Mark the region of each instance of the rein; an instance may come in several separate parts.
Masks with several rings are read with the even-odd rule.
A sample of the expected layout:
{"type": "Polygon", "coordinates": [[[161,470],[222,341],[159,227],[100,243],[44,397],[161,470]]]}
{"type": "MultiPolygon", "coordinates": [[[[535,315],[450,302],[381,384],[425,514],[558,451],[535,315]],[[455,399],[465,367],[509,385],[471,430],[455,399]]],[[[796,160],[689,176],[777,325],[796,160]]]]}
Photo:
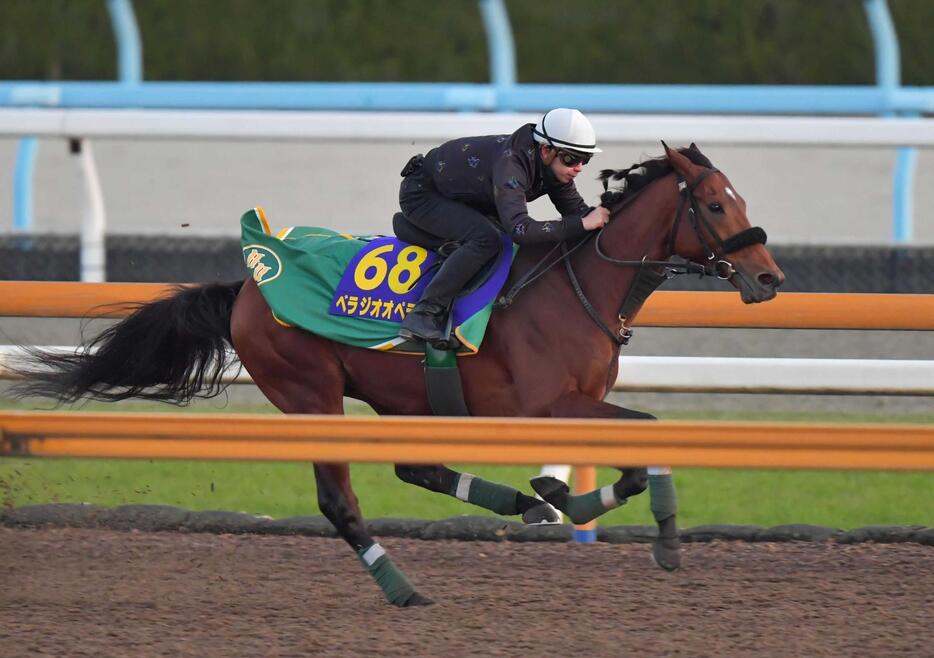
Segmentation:
{"type": "MultiPolygon", "coordinates": [[[[752,227],[723,240],[707,218],[700,212],[694,191],[706,177],[720,170],[709,167],[690,184],[678,174],[679,203],[668,241],[668,253],[672,254],[682,218],[686,214],[697,238],[705,252],[707,264],[690,261],[675,263],[668,261],[648,260],[646,256],[639,260],[617,259],[606,254],[599,243],[606,226],[597,231],[594,242],[597,255],[603,260],[617,266],[639,268],[627,295],[617,314],[620,324],[619,330],[615,332],[608,327],[585,294],[570,262],[570,256],[593,237],[592,232],[569,249],[566,242],[558,243],[511,287],[494,305],[498,308],[505,308],[511,305],[516,295],[558,263],[563,261],[572,287],[585,310],[597,326],[618,346],[627,345],[633,333],[629,321],[646,300],[664,281],[677,275],[692,274],[715,276],[722,280],[729,280],[737,273],[731,262],[722,257],[753,244],[766,244],[767,235],[761,227],[752,227]],[[704,236],[701,225],[715,240],[721,254],[719,258],[704,236]],[[560,247],[562,255],[543,266],[560,247]]],[[[612,212],[618,212],[637,197],[638,193],[619,204],[612,212]]],[[[608,182],[604,179],[604,189],[608,189],[608,182]]]]}

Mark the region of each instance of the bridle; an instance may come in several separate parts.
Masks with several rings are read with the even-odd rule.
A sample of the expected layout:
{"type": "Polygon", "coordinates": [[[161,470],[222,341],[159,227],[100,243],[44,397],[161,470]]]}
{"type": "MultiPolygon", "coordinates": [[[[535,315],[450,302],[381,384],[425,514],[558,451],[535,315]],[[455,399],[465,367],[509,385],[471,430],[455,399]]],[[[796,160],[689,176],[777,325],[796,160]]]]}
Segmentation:
{"type": "MultiPolygon", "coordinates": [[[[541,276],[553,266],[563,260],[573,288],[584,308],[598,327],[618,346],[627,344],[632,335],[631,319],[649,296],[667,279],[684,274],[697,274],[701,276],[715,276],[722,280],[729,280],[738,273],[731,263],[723,257],[752,244],[766,244],[767,236],[762,227],[751,227],[724,240],[700,210],[694,193],[698,186],[711,174],[719,172],[717,168],[707,168],[690,183],[678,173],[678,188],[680,200],[667,241],[669,254],[673,253],[682,218],[686,215],[705,254],[705,264],[692,261],[679,262],[648,260],[647,256],[639,260],[617,259],[606,254],[599,243],[606,225],[598,231],[594,241],[596,253],[602,260],[621,267],[639,267],[638,272],[618,313],[619,329],[615,332],[608,327],[584,293],[570,262],[570,256],[594,236],[589,234],[571,248],[564,241],[558,244],[497,301],[496,307],[507,308],[519,291],[541,276]],[[711,247],[701,227],[716,241],[720,255],[711,247]],[[542,266],[560,246],[562,255],[542,268],[542,266]]],[[[614,214],[636,198],[637,194],[626,199],[610,212],[614,214]]],[[[608,181],[604,179],[604,189],[608,189],[608,181]]]]}
{"type": "MultiPolygon", "coordinates": [[[[682,218],[687,215],[696,236],[705,253],[706,263],[702,264],[691,261],[680,263],[673,263],[669,261],[631,260],[616,259],[607,255],[600,246],[600,239],[606,227],[601,228],[596,237],[595,248],[599,258],[616,265],[635,267],[654,266],[663,268],[673,276],[680,274],[698,274],[702,276],[715,276],[722,280],[729,280],[737,273],[732,263],[723,257],[753,244],[765,244],[767,239],[765,231],[760,227],[751,227],[735,235],[723,240],[712,224],[700,211],[694,191],[709,175],[720,171],[715,168],[707,168],[690,183],[678,173],[678,188],[680,200],[668,238],[667,253],[674,254],[675,245],[682,218]],[[701,229],[701,225],[715,239],[719,248],[720,256],[711,248],[701,229]]],[[[616,212],[633,199],[628,199],[612,212],[616,212]]],[[[607,188],[607,180],[603,186],[607,188]]]]}
{"type": "MultiPolygon", "coordinates": [[[[678,178],[679,203],[668,239],[667,253],[674,254],[675,245],[682,218],[686,215],[698,241],[704,250],[706,260],[704,264],[688,261],[681,263],[672,263],[668,261],[632,260],[615,259],[607,255],[599,245],[605,227],[601,228],[595,239],[595,248],[599,258],[618,266],[640,268],[618,313],[620,327],[616,333],[611,332],[583,294],[568,260],[564,261],[574,287],[585,308],[604,333],[619,345],[627,344],[632,335],[631,319],[652,292],[667,279],[680,274],[696,273],[702,276],[715,276],[722,280],[730,280],[738,273],[730,261],[726,260],[725,256],[753,244],[766,244],[767,236],[762,227],[751,227],[724,240],[700,210],[694,190],[709,176],[720,171],[715,168],[707,168],[690,183],[679,173],[678,178]],[[715,239],[720,253],[719,257],[705,237],[701,226],[715,239]]],[[[604,179],[605,190],[609,183],[604,179]]]]}

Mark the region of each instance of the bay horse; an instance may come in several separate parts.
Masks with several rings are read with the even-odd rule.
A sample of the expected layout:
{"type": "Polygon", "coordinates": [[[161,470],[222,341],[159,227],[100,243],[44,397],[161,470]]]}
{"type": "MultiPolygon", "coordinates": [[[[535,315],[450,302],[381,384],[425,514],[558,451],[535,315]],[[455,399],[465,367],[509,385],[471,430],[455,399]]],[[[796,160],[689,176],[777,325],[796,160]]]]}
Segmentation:
{"type": "MultiPolygon", "coordinates": [[[[622,189],[604,192],[602,203],[610,209],[611,222],[574,245],[563,245],[561,255],[541,244],[521,247],[506,285],[510,304],[493,312],[480,353],[459,360],[466,403],[473,416],[650,419],[654,416],[604,402],[617,377],[619,350],[642,303],[669,270],[706,271],[732,283],[747,304],[773,299],[785,277],[765,247],[765,232],[749,225],[745,201],[694,144],[675,151],[663,143],[665,155],[622,170],[603,170],[604,187],[612,180],[622,181],[622,189]],[[648,286],[636,279],[639,272],[653,272],[656,279],[648,286]],[[673,254],[686,259],[687,265],[670,262],[673,254]]],[[[231,358],[229,344],[266,398],[285,414],[342,414],[344,396],[366,402],[379,414],[430,415],[421,358],[347,346],[276,321],[254,280],[182,288],[168,297],[146,304],[87,343],[74,356],[35,352],[29,379],[19,386],[19,394],[52,397],[62,404],[86,398],[112,401],[136,397],[186,404],[196,397],[214,397],[225,388],[220,379],[231,358]]],[[[622,467],[620,481],[584,496],[570,496],[554,482],[536,482],[541,493],[581,524],[649,488],[652,512],[660,530],[651,550],[658,565],[673,571],[680,563],[674,488],[670,470],[622,467]]],[[[403,607],[429,604],[368,533],[351,485],[348,463],[314,463],[319,507],[357,554],[391,604],[403,607]]],[[[501,515],[521,514],[526,522],[548,520],[550,508],[532,495],[439,465],[396,464],[395,472],[401,480],[488,508],[501,515]]]]}

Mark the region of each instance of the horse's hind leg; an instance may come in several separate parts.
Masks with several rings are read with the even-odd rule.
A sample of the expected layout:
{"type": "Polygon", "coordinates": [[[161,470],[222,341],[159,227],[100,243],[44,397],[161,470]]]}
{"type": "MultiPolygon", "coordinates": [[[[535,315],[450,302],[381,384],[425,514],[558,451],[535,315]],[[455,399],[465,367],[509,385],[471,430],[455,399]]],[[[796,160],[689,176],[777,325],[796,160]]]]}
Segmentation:
{"type": "MultiPolygon", "coordinates": [[[[653,557],[658,565],[671,572],[680,566],[680,543],[676,524],[677,503],[671,470],[666,468],[621,467],[622,476],[616,483],[588,493],[576,496],[570,495],[567,485],[555,478],[548,476],[532,478],[532,486],[545,500],[569,516],[574,523],[585,523],[625,503],[630,496],[639,494],[648,486],[650,493],[650,507],[659,529],[658,537],[653,543],[653,557]]],[[[578,393],[571,393],[560,398],[552,408],[552,417],[586,418],[655,419],[651,414],[631,410],[587,397],[578,393]]]]}
{"type": "MultiPolygon", "coordinates": [[[[232,326],[233,342],[242,362],[266,397],[284,413],[343,414],[344,373],[331,342],[307,333],[275,324],[254,285],[249,281],[238,301],[232,326]]],[[[319,507],[341,536],[355,551],[390,603],[402,607],[430,604],[430,600],[420,595],[379,545],[367,532],[350,480],[349,465],[342,463],[314,464],[319,507]]]]}
{"type": "MultiPolygon", "coordinates": [[[[373,577],[390,603],[402,607],[432,604],[431,600],[419,594],[401,571],[396,566],[385,551],[368,533],[355,494],[352,490],[349,467],[346,463],[314,463],[319,510],[337,529],[339,535],[351,546],[364,566],[373,577]]],[[[314,400],[317,396],[308,389],[306,396],[295,390],[294,397],[288,395],[289,401],[273,399],[280,396],[273,395],[269,398],[281,409],[287,413],[342,413],[342,397],[338,396],[337,407],[332,405],[320,406],[308,404],[309,400],[314,400]],[[292,400],[303,400],[296,405],[292,400]]]]}
{"type": "MultiPolygon", "coordinates": [[[[541,523],[557,523],[559,519],[553,508],[541,500],[523,493],[511,487],[482,479],[471,474],[458,472],[440,464],[433,465],[395,464],[395,472],[398,478],[404,482],[435,492],[445,494],[484,508],[500,515],[522,515],[523,521],[528,524],[541,523]]],[[[370,401],[374,409],[379,415],[391,415],[397,412],[370,401]]]]}
{"type": "Polygon", "coordinates": [[[343,539],[354,549],[362,563],[376,581],[390,603],[402,607],[432,604],[431,600],[419,594],[405,576],[396,566],[385,551],[367,532],[358,506],[356,497],[351,488],[349,468],[348,464],[327,464],[315,463],[315,471],[319,506],[322,512],[334,525],[343,539]]]}
{"type": "Polygon", "coordinates": [[[395,464],[395,474],[403,481],[436,492],[445,494],[484,508],[501,515],[513,515],[522,514],[524,523],[550,523],[559,521],[551,506],[540,500],[507,486],[487,481],[470,474],[457,472],[442,465],[419,465],[395,464]]]}

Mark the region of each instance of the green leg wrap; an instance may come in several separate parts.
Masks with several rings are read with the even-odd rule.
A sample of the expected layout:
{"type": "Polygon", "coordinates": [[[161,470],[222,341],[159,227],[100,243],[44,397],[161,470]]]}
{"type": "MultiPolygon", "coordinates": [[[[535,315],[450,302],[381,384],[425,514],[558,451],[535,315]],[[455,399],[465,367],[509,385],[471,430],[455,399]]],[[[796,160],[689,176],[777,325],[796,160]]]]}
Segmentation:
{"type": "Polygon", "coordinates": [[[379,544],[375,543],[365,549],[361,549],[358,553],[358,557],[373,577],[389,602],[397,606],[403,606],[415,592],[414,588],[405,576],[395,565],[379,544]]]}
{"type": "Polygon", "coordinates": [[[653,475],[650,470],[648,477],[648,486],[650,494],[650,507],[656,521],[661,522],[677,513],[677,501],[673,478],[670,472],[653,475]]]}
{"type": "Polygon", "coordinates": [[[626,503],[626,499],[620,500],[614,495],[611,486],[601,488],[582,495],[568,495],[567,500],[567,509],[563,510],[574,524],[584,524],[626,503]]]}
{"type": "Polygon", "coordinates": [[[458,479],[453,495],[459,499],[503,515],[515,515],[520,513],[517,504],[517,497],[520,492],[514,488],[487,481],[467,473],[462,473],[458,479]]]}

